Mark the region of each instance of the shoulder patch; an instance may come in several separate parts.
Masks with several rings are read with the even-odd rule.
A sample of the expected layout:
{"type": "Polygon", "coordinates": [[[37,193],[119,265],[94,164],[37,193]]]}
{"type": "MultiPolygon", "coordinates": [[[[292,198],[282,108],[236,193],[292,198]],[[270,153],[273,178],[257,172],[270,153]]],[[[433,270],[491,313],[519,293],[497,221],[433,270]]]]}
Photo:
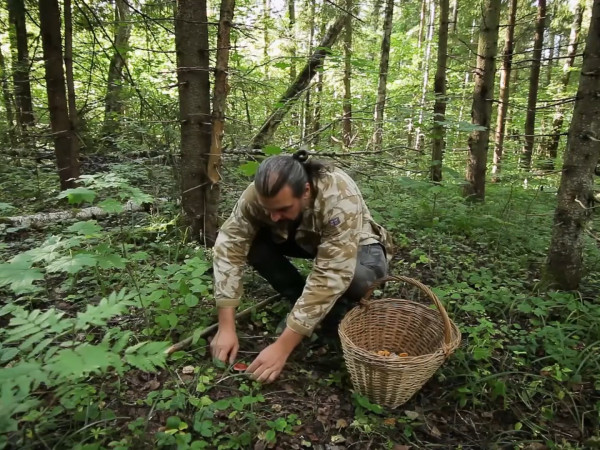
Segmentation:
{"type": "Polygon", "coordinates": [[[329,224],[333,226],[338,226],[340,223],[341,222],[339,217],[335,217],[329,221],[329,224]]]}

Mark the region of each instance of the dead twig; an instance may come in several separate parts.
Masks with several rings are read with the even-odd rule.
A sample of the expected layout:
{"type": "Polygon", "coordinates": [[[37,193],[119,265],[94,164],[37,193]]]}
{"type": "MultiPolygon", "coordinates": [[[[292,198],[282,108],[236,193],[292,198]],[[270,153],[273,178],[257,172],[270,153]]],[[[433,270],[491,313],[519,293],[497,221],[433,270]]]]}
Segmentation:
{"type": "MultiPolygon", "coordinates": [[[[254,310],[259,308],[281,297],[280,294],[276,294],[249,307],[242,311],[238,312],[235,316],[236,320],[240,319],[250,314],[254,310]]],[[[191,336],[173,345],[165,350],[165,354],[169,355],[190,345],[192,342],[194,336],[191,336]]],[[[195,336],[198,338],[203,337],[209,334],[218,328],[218,323],[214,323],[201,331],[195,336]]]]}

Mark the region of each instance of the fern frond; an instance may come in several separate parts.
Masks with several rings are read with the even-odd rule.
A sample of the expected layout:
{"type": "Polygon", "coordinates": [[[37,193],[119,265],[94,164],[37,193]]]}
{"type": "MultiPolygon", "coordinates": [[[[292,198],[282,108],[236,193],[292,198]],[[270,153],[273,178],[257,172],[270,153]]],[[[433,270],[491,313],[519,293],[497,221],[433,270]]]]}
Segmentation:
{"type": "Polygon", "coordinates": [[[113,292],[107,298],[103,298],[98,305],[87,305],[86,311],[78,313],[75,328],[78,330],[86,330],[90,325],[103,326],[112,318],[125,312],[129,306],[135,304],[131,299],[131,295],[127,294],[124,288],[119,293],[113,292]]]}
{"type": "Polygon", "coordinates": [[[166,357],[165,350],[171,345],[166,342],[143,342],[128,348],[125,352],[125,360],[131,365],[141,370],[148,372],[154,371],[158,368],[164,367],[166,357]]]}

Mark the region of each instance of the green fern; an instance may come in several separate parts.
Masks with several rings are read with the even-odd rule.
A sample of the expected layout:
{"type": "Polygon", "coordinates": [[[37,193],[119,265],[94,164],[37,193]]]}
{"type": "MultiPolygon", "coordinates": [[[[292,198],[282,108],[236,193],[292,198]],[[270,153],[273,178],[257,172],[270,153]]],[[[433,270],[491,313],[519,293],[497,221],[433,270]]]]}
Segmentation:
{"type": "Polygon", "coordinates": [[[90,325],[101,326],[106,325],[109,320],[114,317],[123,314],[131,306],[135,304],[131,299],[132,295],[126,293],[126,289],[122,289],[119,293],[112,292],[108,298],[103,298],[98,305],[87,305],[86,311],[78,313],[75,328],[78,330],[84,330],[88,329],[90,325]]]}
{"type": "Polygon", "coordinates": [[[125,352],[125,358],[128,363],[141,370],[148,372],[152,372],[164,366],[166,359],[165,350],[171,345],[166,342],[143,342],[128,348],[125,352]]]}

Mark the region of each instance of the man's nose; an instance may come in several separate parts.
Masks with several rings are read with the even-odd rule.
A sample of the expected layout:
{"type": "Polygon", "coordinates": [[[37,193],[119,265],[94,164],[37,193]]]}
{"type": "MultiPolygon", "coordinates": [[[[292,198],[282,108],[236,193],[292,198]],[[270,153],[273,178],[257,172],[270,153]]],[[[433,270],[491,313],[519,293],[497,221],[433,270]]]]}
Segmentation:
{"type": "Polygon", "coordinates": [[[271,220],[275,222],[277,222],[281,219],[282,215],[279,213],[270,213],[271,220]]]}

